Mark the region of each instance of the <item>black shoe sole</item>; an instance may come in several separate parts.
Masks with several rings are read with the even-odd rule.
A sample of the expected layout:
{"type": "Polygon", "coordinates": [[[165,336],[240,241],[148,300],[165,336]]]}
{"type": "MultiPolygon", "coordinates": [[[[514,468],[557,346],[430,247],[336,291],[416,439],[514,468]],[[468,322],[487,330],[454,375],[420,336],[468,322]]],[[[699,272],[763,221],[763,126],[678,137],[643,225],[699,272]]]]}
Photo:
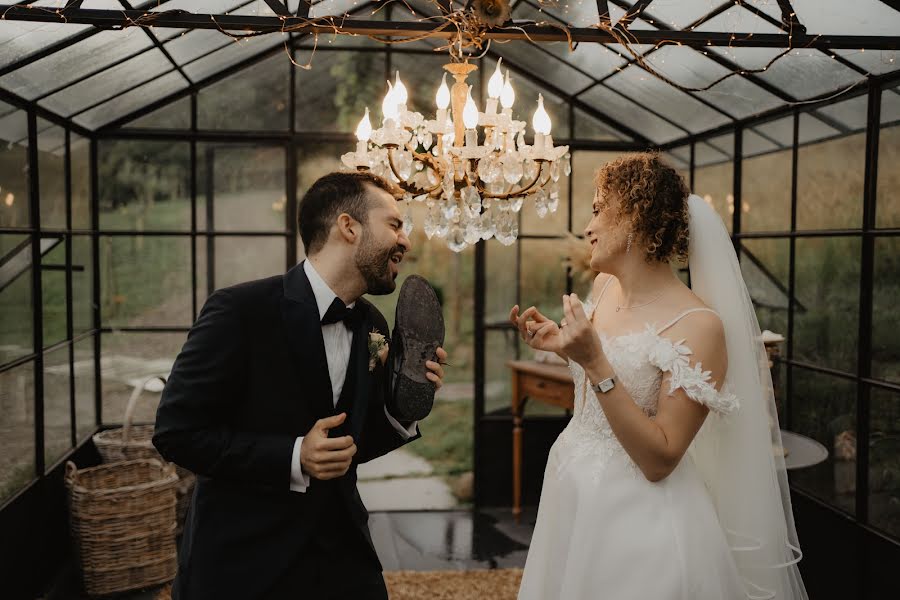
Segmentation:
{"type": "Polygon", "coordinates": [[[394,418],[400,421],[415,421],[425,418],[432,410],[436,390],[435,384],[426,378],[427,369],[425,365],[427,361],[439,361],[435,350],[444,344],[445,327],[441,306],[433,289],[426,279],[412,274],[405,281],[400,291],[395,316],[395,324],[390,364],[395,376],[392,401],[389,410],[394,418]]]}

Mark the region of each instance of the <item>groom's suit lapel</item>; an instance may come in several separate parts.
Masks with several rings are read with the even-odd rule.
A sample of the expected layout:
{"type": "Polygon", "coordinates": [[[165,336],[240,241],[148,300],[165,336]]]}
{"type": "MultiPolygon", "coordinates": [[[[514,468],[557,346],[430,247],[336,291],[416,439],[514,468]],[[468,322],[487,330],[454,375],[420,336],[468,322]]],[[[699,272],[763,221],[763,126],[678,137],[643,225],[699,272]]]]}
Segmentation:
{"type": "Polygon", "coordinates": [[[286,273],[284,277],[284,296],[281,302],[281,310],[285,328],[285,334],[293,362],[298,394],[309,398],[311,410],[316,418],[323,418],[334,414],[333,397],[319,313],[314,294],[301,262],[286,273]]]}

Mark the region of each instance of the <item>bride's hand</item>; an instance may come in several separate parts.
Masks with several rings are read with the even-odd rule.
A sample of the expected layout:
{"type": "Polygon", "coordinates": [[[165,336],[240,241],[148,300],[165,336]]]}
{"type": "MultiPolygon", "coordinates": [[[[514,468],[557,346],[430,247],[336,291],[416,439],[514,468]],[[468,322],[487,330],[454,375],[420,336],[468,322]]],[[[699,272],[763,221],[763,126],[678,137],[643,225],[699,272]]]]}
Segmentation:
{"type": "Polygon", "coordinates": [[[563,325],[559,330],[559,343],[562,351],[571,359],[586,369],[594,363],[601,363],[606,359],[596,331],[585,313],[581,302],[575,294],[563,295],[563,305],[565,317],[563,325]]]}
{"type": "Polygon", "coordinates": [[[510,321],[518,330],[522,339],[533,349],[557,353],[564,357],[561,345],[560,327],[553,321],[540,313],[536,307],[530,307],[519,315],[519,305],[512,307],[509,317],[510,321]]]}

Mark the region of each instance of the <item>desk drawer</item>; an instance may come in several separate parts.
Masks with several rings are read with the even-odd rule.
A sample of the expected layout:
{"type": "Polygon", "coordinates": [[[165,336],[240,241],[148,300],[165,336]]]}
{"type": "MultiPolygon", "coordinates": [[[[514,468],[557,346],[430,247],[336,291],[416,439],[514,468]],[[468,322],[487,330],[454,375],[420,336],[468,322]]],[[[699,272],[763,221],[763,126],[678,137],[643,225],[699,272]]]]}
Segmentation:
{"type": "Polygon", "coordinates": [[[520,377],[521,393],[530,398],[566,408],[572,408],[574,401],[574,388],[573,384],[560,382],[528,374],[522,374],[520,377]]]}

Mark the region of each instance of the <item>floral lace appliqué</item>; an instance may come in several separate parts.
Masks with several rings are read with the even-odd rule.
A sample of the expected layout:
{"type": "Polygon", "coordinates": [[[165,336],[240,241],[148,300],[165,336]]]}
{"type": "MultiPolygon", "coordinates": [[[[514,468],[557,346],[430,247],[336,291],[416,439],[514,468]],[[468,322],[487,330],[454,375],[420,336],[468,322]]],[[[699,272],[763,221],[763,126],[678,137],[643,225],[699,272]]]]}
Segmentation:
{"type": "Polygon", "coordinates": [[[725,391],[720,391],[715,388],[715,383],[710,381],[710,371],[703,371],[700,361],[691,366],[689,356],[693,353],[684,343],[684,339],[674,342],[657,334],[654,343],[648,352],[648,360],[661,371],[670,373],[669,394],[680,388],[692,399],[706,406],[712,411],[720,415],[726,415],[739,408],[739,400],[735,395],[725,391]]]}
{"type": "MultiPolygon", "coordinates": [[[[664,372],[670,373],[669,394],[680,388],[692,399],[705,405],[718,415],[726,415],[740,407],[737,397],[725,391],[718,391],[710,380],[710,372],[703,370],[700,363],[691,366],[690,359],[692,352],[682,339],[676,343],[659,334],[652,324],[643,330],[611,337],[600,334],[604,351],[616,375],[617,384],[622,385],[635,403],[650,417],[657,413],[660,388],[664,372]]],[[[573,460],[589,456],[593,461],[594,476],[598,479],[611,461],[623,461],[637,477],[639,470],[616,438],[598,400],[590,389],[584,370],[576,363],[570,362],[575,392],[573,417],[554,446],[551,457],[556,475],[560,477],[573,460]]],[[[585,314],[591,314],[592,305],[585,302],[585,314]]]]}

